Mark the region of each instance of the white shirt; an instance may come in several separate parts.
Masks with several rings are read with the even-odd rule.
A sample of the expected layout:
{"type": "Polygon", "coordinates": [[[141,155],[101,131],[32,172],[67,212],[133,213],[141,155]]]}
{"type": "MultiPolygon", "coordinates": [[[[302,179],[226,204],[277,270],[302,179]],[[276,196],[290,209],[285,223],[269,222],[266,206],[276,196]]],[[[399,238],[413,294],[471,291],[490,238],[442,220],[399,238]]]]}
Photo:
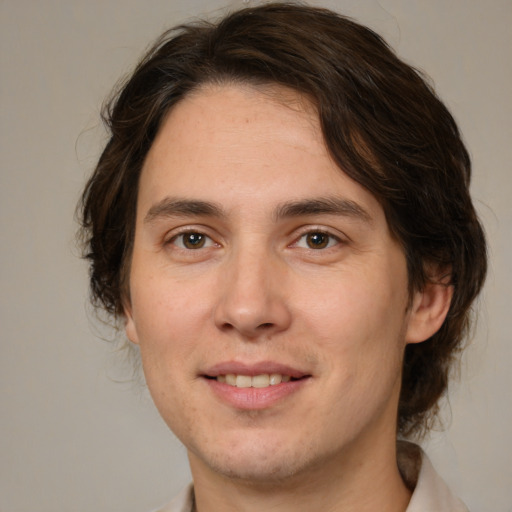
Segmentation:
{"type": "MultiPolygon", "coordinates": [[[[418,446],[405,442],[398,442],[398,465],[404,479],[410,486],[414,486],[414,490],[406,512],[468,512],[466,506],[456,497],[452,493],[444,482],[436,472],[426,454],[418,446]]],[[[170,504],[154,512],[192,512],[193,502],[193,487],[189,484],[170,504]]]]}

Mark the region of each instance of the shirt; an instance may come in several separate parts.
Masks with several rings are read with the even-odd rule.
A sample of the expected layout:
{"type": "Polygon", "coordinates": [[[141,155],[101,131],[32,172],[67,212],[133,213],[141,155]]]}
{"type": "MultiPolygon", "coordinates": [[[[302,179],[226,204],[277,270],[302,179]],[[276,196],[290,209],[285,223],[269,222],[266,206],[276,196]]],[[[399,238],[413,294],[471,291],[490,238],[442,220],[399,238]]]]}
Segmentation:
{"type": "MultiPolygon", "coordinates": [[[[400,441],[398,445],[398,465],[405,482],[410,488],[414,488],[412,496],[406,512],[468,512],[467,508],[458,498],[453,495],[447,486],[435,470],[432,464],[424,452],[418,446],[411,443],[400,441]]],[[[192,483],[180,493],[170,504],[154,512],[193,512],[193,488],[192,483]]]]}

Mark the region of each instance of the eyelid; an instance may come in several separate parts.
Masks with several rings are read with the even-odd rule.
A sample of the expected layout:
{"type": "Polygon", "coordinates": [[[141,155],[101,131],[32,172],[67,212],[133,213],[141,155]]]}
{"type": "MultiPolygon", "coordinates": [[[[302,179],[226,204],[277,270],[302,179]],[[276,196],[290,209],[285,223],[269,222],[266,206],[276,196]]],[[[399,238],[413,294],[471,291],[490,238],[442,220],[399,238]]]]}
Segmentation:
{"type": "MultiPolygon", "coordinates": [[[[164,246],[172,244],[177,238],[184,235],[193,233],[202,235],[213,242],[212,246],[213,245],[220,246],[220,245],[211,234],[207,233],[212,230],[210,230],[204,226],[200,225],[187,225],[185,226],[177,227],[166,233],[163,240],[163,244],[164,246]]],[[[182,250],[190,250],[185,248],[177,246],[175,246],[182,250]]]]}
{"type": "Polygon", "coordinates": [[[306,233],[299,237],[293,245],[293,247],[300,248],[313,251],[325,251],[333,248],[340,244],[340,240],[336,237],[328,233],[324,233],[318,231],[314,232],[306,233]],[[313,247],[309,245],[308,241],[306,241],[304,246],[301,245],[302,239],[306,239],[309,235],[318,234],[328,237],[327,243],[325,247],[313,247]]]}
{"type": "Polygon", "coordinates": [[[216,245],[215,243],[209,236],[199,233],[191,232],[193,233],[182,233],[177,235],[171,239],[171,243],[172,243],[181,250],[187,251],[190,250],[196,251],[209,248],[216,245]],[[200,239],[201,244],[196,247],[186,247],[185,237],[190,234],[198,235],[203,238],[200,239]]]}
{"type": "MultiPolygon", "coordinates": [[[[305,225],[296,229],[290,234],[292,241],[287,247],[296,247],[301,239],[309,234],[320,233],[325,235],[337,242],[335,245],[350,243],[350,238],[342,232],[337,229],[323,226],[309,225],[305,225]]],[[[176,227],[166,233],[163,238],[162,245],[165,246],[173,243],[179,237],[188,233],[196,233],[204,236],[212,242],[208,247],[214,246],[221,247],[222,245],[218,240],[219,236],[211,233],[211,229],[204,225],[192,225],[191,224],[176,227]]],[[[189,250],[175,245],[178,249],[185,250],[189,250]]],[[[323,249],[324,251],[332,248],[332,246],[323,249]]],[[[321,249],[310,249],[317,251],[321,249]]]]}
{"type": "MultiPolygon", "coordinates": [[[[299,241],[305,236],[309,234],[319,233],[327,236],[335,240],[340,244],[347,244],[350,240],[348,236],[338,230],[331,229],[321,226],[307,225],[309,226],[304,226],[295,231],[293,235],[293,242],[288,246],[292,247],[296,247],[299,241]]],[[[333,247],[329,247],[322,250],[331,249],[333,247]]],[[[321,250],[319,249],[310,249],[313,250],[321,250]]]]}

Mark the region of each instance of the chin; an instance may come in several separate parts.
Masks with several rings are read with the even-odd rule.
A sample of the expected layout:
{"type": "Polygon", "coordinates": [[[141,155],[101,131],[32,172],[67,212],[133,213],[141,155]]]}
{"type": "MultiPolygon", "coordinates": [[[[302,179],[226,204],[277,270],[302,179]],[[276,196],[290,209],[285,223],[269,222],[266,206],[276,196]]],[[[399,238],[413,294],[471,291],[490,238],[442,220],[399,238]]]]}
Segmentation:
{"type": "Polygon", "coordinates": [[[208,466],[211,471],[230,479],[253,485],[272,486],[290,481],[313,468],[319,461],[311,458],[307,453],[316,453],[303,445],[301,453],[295,448],[263,442],[249,446],[231,446],[229,450],[219,449],[215,452],[208,451],[192,455],[201,466],[208,466]]]}
{"type": "Polygon", "coordinates": [[[271,460],[250,460],[252,461],[233,459],[222,461],[214,460],[209,462],[212,470],[232,480],[236,480],[257,485],[274,485],[279,482],[289,480],[301,473],[304,468],[299,466],[296,459],[292,458],[280,458],[277,461],[274,455],[271,460]]]}

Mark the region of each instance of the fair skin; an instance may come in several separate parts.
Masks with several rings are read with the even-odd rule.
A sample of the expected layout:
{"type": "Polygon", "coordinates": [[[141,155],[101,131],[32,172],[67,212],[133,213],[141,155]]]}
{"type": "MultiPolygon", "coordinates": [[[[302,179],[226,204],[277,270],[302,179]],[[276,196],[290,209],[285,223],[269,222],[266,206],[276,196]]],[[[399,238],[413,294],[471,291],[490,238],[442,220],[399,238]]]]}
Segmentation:
{"type": "Polygon", "coordinates": [[[404,345],[424,341],[440,327],[449,303],[449,288],[432,284],[409,298],[406,265],[402,249],[390,233],[381,205],[370,193],[339,170],[326,151],[315,112],[308,102],[289,90],[276,87],[262,91],[247,85],[204,86],[178,103],[168,115],[144,163],[139,188],[135,236],[130,273],[130,296],[126,303],[126,333],[139,346],[148,387],[163,418],[188,449],[198,512],[271,510],[288,511],[405,511],[410,496],[396,468],[396,418],[404,345]]]}

